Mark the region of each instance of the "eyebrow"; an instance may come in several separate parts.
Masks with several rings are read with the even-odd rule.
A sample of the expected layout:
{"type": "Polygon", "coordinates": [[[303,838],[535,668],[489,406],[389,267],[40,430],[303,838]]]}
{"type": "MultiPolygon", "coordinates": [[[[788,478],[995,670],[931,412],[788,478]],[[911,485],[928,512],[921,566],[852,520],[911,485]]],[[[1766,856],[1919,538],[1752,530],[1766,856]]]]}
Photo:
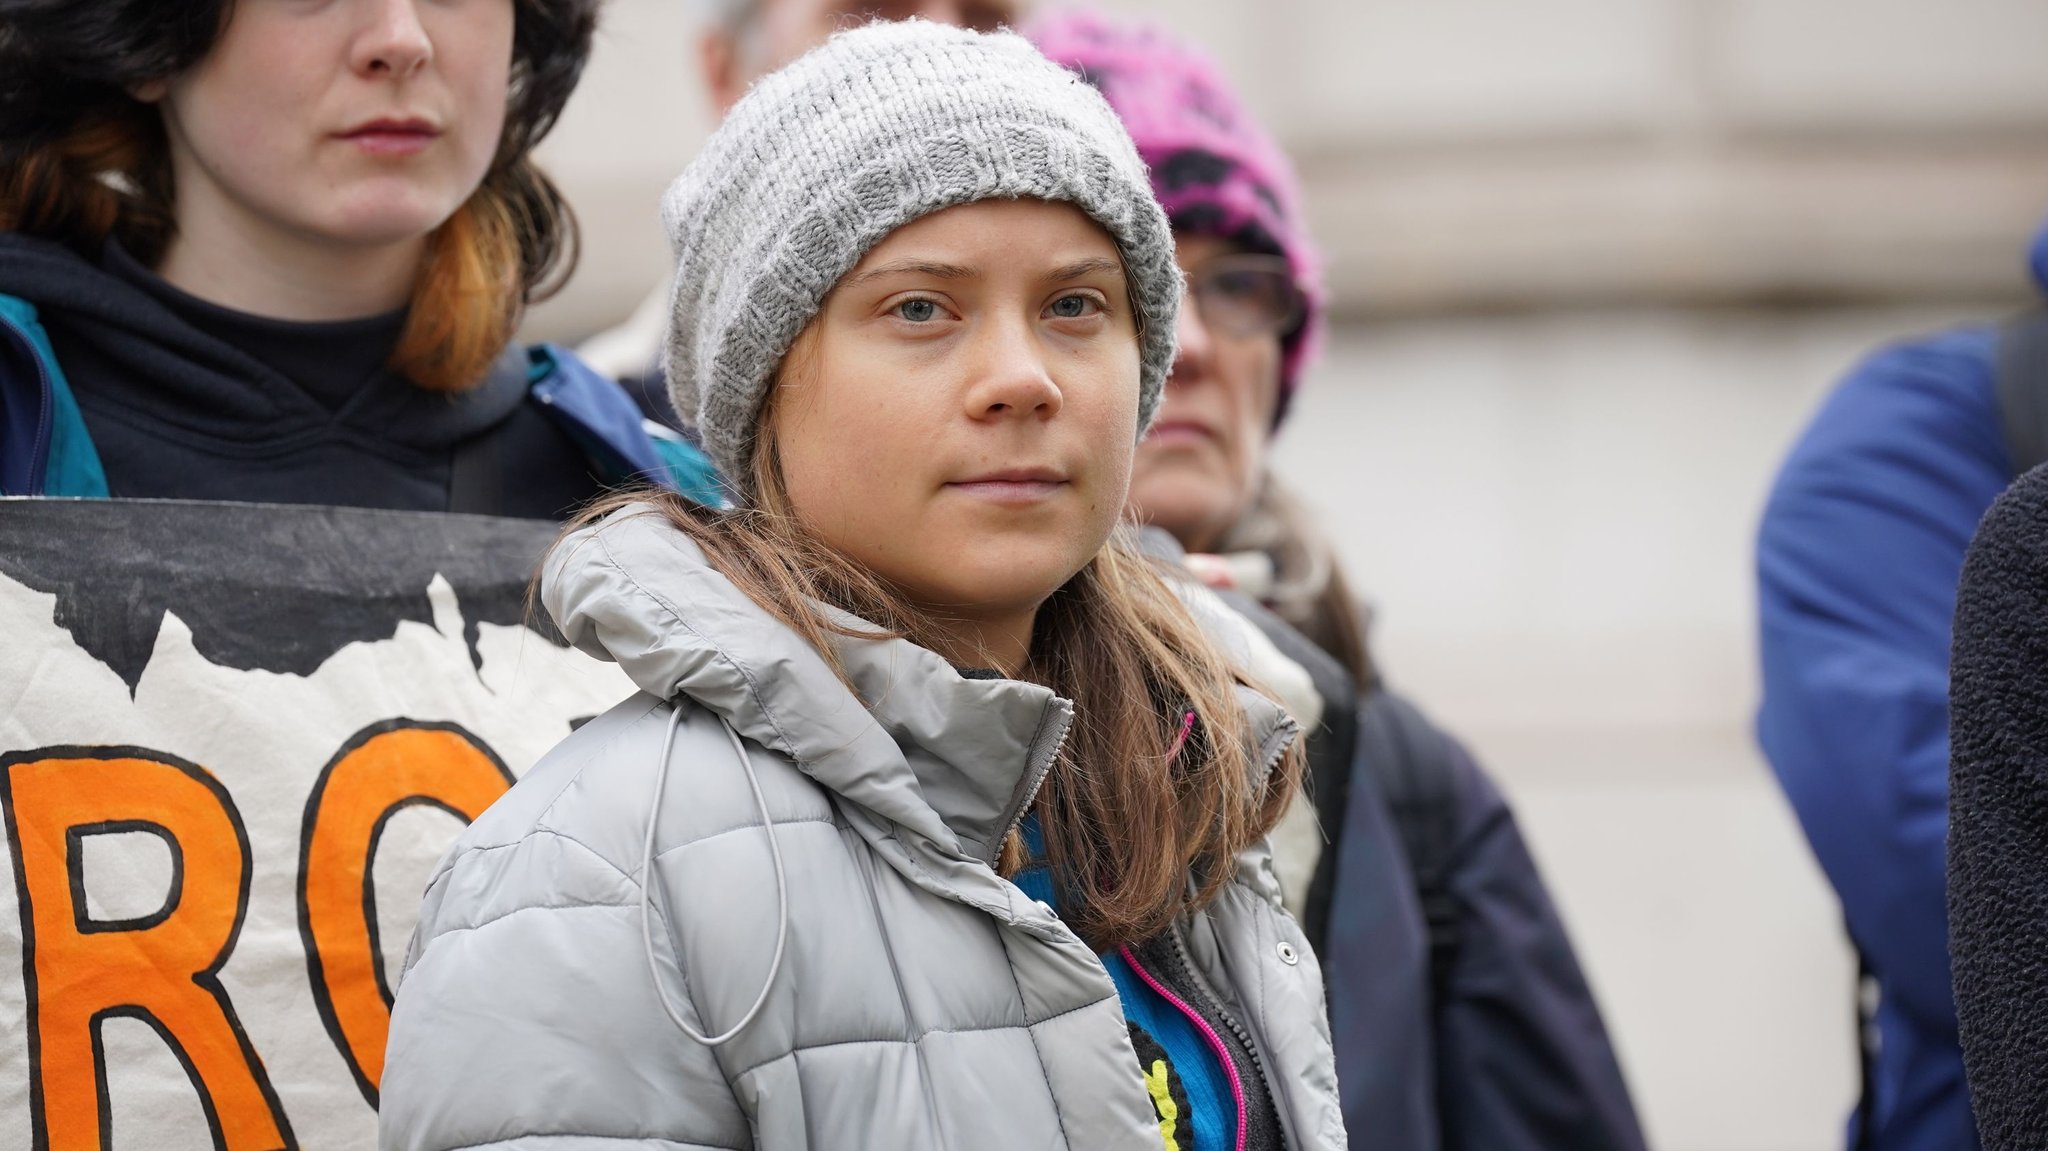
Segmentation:
{"type": "MultiPolygon", "coordinates": [[[[953,281],[977,279],[980,273],[966,266],[933,261],[911,259],[890,262],[857,274],[846,282],[850,285],[857,285],[892,276],[912,274],[953,281]]],[[[1124,271],[1121,261],[1105,257],[1090,257],[1055,269],[1046,278],[1053,283],[1067,283],[1097,274],[1112,273],[1123,277],[1124,271]]]]}
{"type": "Polygon", "coordinates": [[[907,274],[918,274],[944,280],[962,280],[978,278],[978,274],[972,269],[959,265],[919,260],[902,260],[884,264],[854,276],[847,282],[852,286],[891,276],[907,274]]]}
{"type": "Polygon", "coordinates": [[[1092,257],[1058,268],[1050,274],[1049,281],[1057,283],[1064,283],[1085,278],[1092,275],[1107,273],[1113,273],[1122,278],[1124,271],[1121,261],[1104,257],[1092,257]]]}

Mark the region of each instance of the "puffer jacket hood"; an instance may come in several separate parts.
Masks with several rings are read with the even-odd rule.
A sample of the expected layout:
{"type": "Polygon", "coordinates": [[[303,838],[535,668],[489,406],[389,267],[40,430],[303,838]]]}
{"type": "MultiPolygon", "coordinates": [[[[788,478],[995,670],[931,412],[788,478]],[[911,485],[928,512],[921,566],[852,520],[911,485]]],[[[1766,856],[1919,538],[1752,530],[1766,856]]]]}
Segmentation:
{"type": "MultiPolygon", "coordinates": [[[[771,1151],[956,1147],[1157,1151],[1162,1133],[1104,965],[1057,915],[993,870],[1000,842],[1030,801],[1073,721],[1072,704],[1036,684],[964,677],[937,655],[901,639],[837,640],[850,688],[807,643],[720,576],[683,534],[646,508],[623,511],[564,540],[546,563],[542,600],[573,644],[621,665],[644,691],[575,731],[466,831],[430,881],[393,1012],[380,1111],[383,1147],[423,1151],[607,1139],[634,1146],[755,1146],[771,1151]],[[786,866],[786,894],[767,867],[772,848],[786,866]],[[711,1047],[675,1025],[731,1036],[711,1047]]],[[[1235,880],[1207,907],[1178,920],[1169,935],[1219,1006],[1246,1026],[1292,1149],[1345,1146],[1319,968],[1281,902],[1266,848],[1241,854],[1235,880]]],[[[1276,762],[1295,724],[1262,697],[1247,697],[1263,763],[1276,762]]]]}
{"type": "Polygon", "coordinates": [[[567,639],[589,655],[616,662],[643,691],[660,698],[685,695],[731,724],[742,737],[787,756],[827,789],[944,848],[989,863],[1053,760],[1073,713],[1071,704],[1044,687],[1012,679],[967,679],[935,653],[904,640],[838,637],[837,652],[852,689],[803,638],[773,618],[708,563],[697,545],[643,506],[575,534],[553,551],[544,568],[543,603],[567,639]]]}
{"type": "MultiPolygon", "coordinates": [[[[826,788],[944,847],[990,863],[1044,776],[1074,715],[1071,703],[1042,686],[1018,680],[965,677],[938,655],[907,640],[832,636],[851,689],[803,638],[774,619],[710,565],[695,542],[666,525],[651,507],[639,507],[572,536],[552,552],[544,567],[543,603],[570,643],[594,657],[617,662],[640,689],[659,698],[685,695],[727,721],[742,737],[788,756],[826,788]]],[[[1287,713],[1257,692],[1239,693],[1252,721],[1255,761],[1270,768],[1299,729],[1287,713]]],[[[1219,615],[1205,623],[1240,667],[1250,662],[1242,623],[1219,615]]],[[[1225,612],[1205,590],[1189,584],[1190,607],[1201,616],[1225,612]]],[[[841,611],[833,616],[860,630],[867,625],[841,611]]]]}

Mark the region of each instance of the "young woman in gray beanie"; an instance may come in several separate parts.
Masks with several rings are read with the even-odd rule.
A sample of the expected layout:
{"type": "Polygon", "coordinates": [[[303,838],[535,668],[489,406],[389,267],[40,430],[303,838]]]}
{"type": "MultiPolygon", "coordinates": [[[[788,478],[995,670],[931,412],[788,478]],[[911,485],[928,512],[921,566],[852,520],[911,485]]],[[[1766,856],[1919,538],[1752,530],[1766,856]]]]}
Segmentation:
{"type": "Polygon", "coordinates": [[[1170,365],[1181,290],[1170,231],[1131,142],[1100,95],[1017,39],[907,23],[852,30],[755,86],[664,205],[678,268],[666,360],[675,401],[729,479],[734,507],[715,513],[661,495],[596,509],[547,561],[541,597],[570,643],[622,665],[643,691],[579,729],[468,830],[432,878],[394,1010],[380,1102],[386,1148],[842,1148],[1307,1149],[1345,1146],[1319,973],[1298,928],[1282,909],[1264,838],[1298,786],[1295,726],[1206,636],[1231,634],[1199,591],[1173,584],[1132,548],[1120,523],[1135,453],[1170,365]]]}

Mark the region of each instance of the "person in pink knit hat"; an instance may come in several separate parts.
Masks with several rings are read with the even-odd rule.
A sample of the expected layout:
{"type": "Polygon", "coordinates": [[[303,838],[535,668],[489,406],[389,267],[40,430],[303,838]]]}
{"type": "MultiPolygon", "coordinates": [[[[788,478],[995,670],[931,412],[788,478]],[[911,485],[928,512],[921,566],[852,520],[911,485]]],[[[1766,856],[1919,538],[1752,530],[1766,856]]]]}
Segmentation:
{"type": "Polygon", "coordinates": [[[1153,191],[1168,214],[1191,301],[1180,310],[1179,347],[1159,417],[1139,450],[1129,499],[1134,513],[1187,552],[1187,565],[1266,629],[1278,647],[1310,672],[1326,705],[1308,746],[1315,825],[1293,844],[1276,828],[1276,867],[1325,969],[1346,1124],[1354,1141],[1381,1151],[1641,1151],[1644,1142],[1612,1047],[1561,922],[1499,790],[1461,745],[1386,688],[1368,652],[1366,619],[1324,534],[1268,468],[1269,453],[1316,351],[1324,301],[1316,249],[1305,228],[1295,172],[1277,143],[1249,114],[1211,58],[1169,33],[1072,10],[1046,14],[1025,27],[1042,52],[1097,86],[1120,116],[1150,169],[1153,191]]]}

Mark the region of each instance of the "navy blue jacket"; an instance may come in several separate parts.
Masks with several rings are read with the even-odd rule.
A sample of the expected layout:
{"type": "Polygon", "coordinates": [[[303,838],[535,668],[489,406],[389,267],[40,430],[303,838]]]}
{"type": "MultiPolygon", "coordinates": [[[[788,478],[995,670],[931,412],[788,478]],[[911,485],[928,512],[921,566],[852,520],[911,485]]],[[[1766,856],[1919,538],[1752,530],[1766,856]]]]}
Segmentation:
{"type": "Polygon", "coordinates": [[[1308,671],[1325,703],[1323,723],[1308,735],[1309,784],[1327,844],[1305,917],[1305,928],[1322,961],[1346,1127],[1355,1145],[1388,1151],[1643,1151],[1644,1143],[1625,1081],[1573,947],[1503,795],[1464,747],[1398,699],[1414,725],[1401,733],[1425,768],[1443,771],[1449,817],[1446,886],[1457,915],[1448,970],[1434,972],[1429,928],[1383,781],[1395,765],[1373,762],[1373,742],[1360,738],[1368,710],[1343,666],[1269,611],[1242,596],[1225,592],[1224,598],[1308,671]]]}
{"type": "Polygon", "coordinates": [[[1446,887],[1455,912],[1449,963],[1435,972],[1412,873],[1379,785],[1382,768],[1368,761],[1363,742],[1336,841],[1336,873],[1323,961],[1347,1126],[1358,1145],[1448,1151],[1643,1151],[1645,1144],[1624,1077],[1573,946],[1504,796],[1462,744],[1424,722],[1415,741],[1434,744],[1450,777],[1451,811],[1446,887]]]}
{"type": "MultiPolygon", "coordinates": [[[[1757,735],[1845,912],[1850,936],[1882,992],[1876,1020],[1881,1042],[1872,1070],[1867,1143],[1878,1151],[1957,1151],[1979,1146],[1967,1098],[1950,975],[1944,894],[1948,788],[1948,662],[1957,583],[1967,547],[1981,517],[2014,477],[2001,429],[1994,377],[1996,330],[1986,327],[1953,331],[1883,349],[1854,369],[1823,404],[1785,462],[1771,493],[1759,532],[1757,559],[1763,688],[1757,735]]],[[[2048,231],[2033,252],[2036,276],[2048,287],[2048,231]]],[[[1850,1142],[1865,1136],[1852,1116],[1850,1142]]]]}

